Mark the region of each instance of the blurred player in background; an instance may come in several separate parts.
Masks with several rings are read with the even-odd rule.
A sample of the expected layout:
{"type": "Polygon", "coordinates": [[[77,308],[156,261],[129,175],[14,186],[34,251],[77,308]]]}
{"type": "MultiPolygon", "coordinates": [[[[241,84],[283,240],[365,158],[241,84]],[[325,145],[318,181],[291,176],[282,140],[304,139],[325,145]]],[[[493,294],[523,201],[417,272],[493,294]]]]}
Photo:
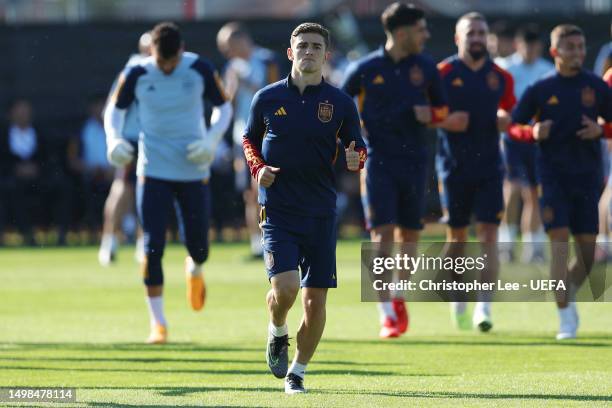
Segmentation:
{"type": "MultiPolygon", "coordinates": [[[[499,230],[500,256],[501,261],[512,261],[514,257],[514,246],[519,228],[519,218],[521,228],[523,247],[521,260],[526,263],[535,262],[543,262],[545,258],[545,251],[544,244],[546,237],[539,214],[538,196],[535,169],[535,160],[536,150],[535,146],[523,143],[515,142],[505,132],[502,139],[503,145],[503,155],[506,168],[506,176],[504,182],[504,198],[506,210],[499,230]],[[522,198],[522,215],[519,211],[522,198]]],[[[547,73],[553,70],[554,66],[548,61],[541,57],[543,45],[538,27],[534,23],[520,28],[517,32],[516,39],[516,53],[508,58],[506,69],[512,76],[514,80],[514,93],[518,99],[527,88],[547,73]]]]}
{"type": "Polygon", "coordinates": [[[515,53],[515,35],[514,30],[508,22],[504,20],[499,20],[492,24],[487,35],[487,48],[490,56],[496,64],[505,69],[510,61],[510,57],[515,53]]]}
{"type": "Polygon", "coordinates": [[[251,249],[251,255],[255,258],[261,258],[263,254],[259,225],[259,207],[257,203],[257,183],[250,176],[242,148],[242,140],[247,121],[252,100],[255,93],[266,85],[278,81],[280,69],[276,57],[272,51],[258,46],[254,44],[250,35],[240,23],[231,22],[224,25],[217,34],[217,45],[219,50],[228,60],[225,70],[224,81],[228,95],[233,100],[234,114],[233,136],[235,156],[234,166],[236,177],[236,187],[243,195],[245,207],[245,220],[250,237],[251,249]]]}
{"type": "Polygon", "coordinates": [[[306,367],[313,355],[322,335],[326,319],[326,302],[328,289],[337,287],[335,254],[336,242],[336,201],[334,163],[338,154],[338,138],[345,148],[348,171],[357,171],[363,167],[366,157],[366,149],[360,134],[359,119],[354,103],[348,96],[322,79],[323,64],[329,56],[329,32],[319,24],[303,23],[293,30],[287,55],[293,66],[288,78],[261,89],[254,97],[243,142],[245,154],[252,175],[259,183],[259,202],[262,206],[261,226],[263,233],[265,265],[272,288],[267,295],[270,318],[266,359],[273,374],[278,378],[285,378],[285,393],[292,394],[305,392],[303,383],[306,367]],[[301,285],[304,314],[297,335],[297,347],[293,362],[288,369],[288,331],[286,317],[297,296],[301,285]]]}
{"type": "MultiPolygon", "coordinates": [[[[510,122],[509,112],[515,104],[514,87],[511,75],[489,59],[486,46],[488,27],[485,17],[479,13],[472,12],[460,17],[456,25],[455,40],[458,50],[458,54],[445,60],[438,65],[448,97],[450,114],[441,125],[436,165],[443,192],[444,207],[448,210],[447,242],[459,244],[450,246],[453,252],[449,256],[463,256],[464,243],[468,241],[468,228],[473,214],[476,220],[476,234],[487,257],[487,267],[482,272],[482,282],[496,282],[499,265],[497,250],[497,238],[498,226],[503,214],[503,167],[499,144],[499,133],[507,128],[510,122]]],[[[461,329],[468,329],[474,326],[485,332],[492,328],[491,311],[492,291],[478,292],[478,300],[470,324],[465,302],[460,299],[451,303],[451,313],[455,324],[461,329]]],[[[453,279],[459,279],[459,275],[453,274],[453,279]]]]}
{"type": "MultiPolygon", "coordinates": [[[[121,228],[124,216],[131,211],[134,206],[135,162],[131,162],[115,171],[115,177],[104,207],[104,219],[102,239],[98,255],[98,260],[102,266],[108,266],[115,260],[117,247],[117,233],[121,228]]],[[[138,117],[136,102],[128,108],[122,133],[123,137],[133,146],[135,153],[133,157],[137,157],[140,126],[138,117]]],[[[150,55],[151,37],[150,32],[146,32],[141,35],[138,45],[139,53],[131,55],[120,75],[126,76],[131,68],[139,64],[150,55]]],[[[137,241],[135,258],[138,262],[142,262],[144,258],[144,243],[140,235],[137,241]]],[[[111,89],[109,97],[115,92],[118,83],[116,80],[111,89]]]]}
{"type": "MultiPolygon", "coordinates": [[[[437,123],[444,119],[448,110],[439,75],[432,59],[422,53],[425,43],[429,37],[424,11],[413,6],[398,2],[390,5],[382,14],[381,18],[387,39],[384,45],[349,67],[342,89],[350,95],[356,98],[366,137],[369,159],[362,180],[362,198],[367,226],[370,231],[372,241],[382,243],[381,250],[389,255],[395,242],[414,244],[409,249],[414,256],[423,224],[427,172],[427,157],[426,126],[437,123]]],[[[382,292],[379,304],[381,329],[380,338],[398,337],[408,329],[409,319],[403,296],[399,293],[382,292]]],[[[395,279],[408,279],[410,271],[402,271],[395,279]]]]}
{"type": "Polygon", "coordinates": [[[527,88],[513,114],[513,122],[524,125],[512,125],[510,134],[514,139],[530,142],[537,142],[538,177],[541,187],[540,203],[543,221],[551,242],[552,257],[551,268],[551,279],[565,279],[567,290],[557,291],[556,296],[560,324],[557,340],[575,338],[579,323],[575,301],[577,292],[591,270],[593,264],[598,223],[597,207],[603,181],[600,137],[612,137],[612,96],[609,88],[599,77],[582,68],[586,54],[586,42],[582,30],[575,25],[563,24],[554,28],[551,34],[551,53],[554,58],[556,71],[527,88]],[[569,240],[571,232],[574,239],[576,257],[568,268],[569,240]],[[604,126],[598,125],[598,118],[604,119],[604,126]],[[530,126],[532,119],[537,123],[530,126]]]}
{"type": "MultiPolygon", "coordinates": [[[[607,139],[602,141],[602,149],[604,164],[605,187],[598,204],[599,218],[599,228],[595,256],[595,261],[602,263],[612,259],[612,246],[610,240],[610,230],[612,227],[612,162],[611,158],[612,144],[612,140],[607,139]]],[[[603,77],[604,81],[612,88],[612,53],[604,65],[606,71],[603,77]]]]}
{"type": "Polygon", "coordinates": [[[210,63],[193,53],[185,52],[181,34],[177,26],[171,23],[160,23],[152,30],[152,56],[133,67],[120,79],[115,93],[107,109],[105,120],[108,142],[108,158],[114,165],[122,167],[133,161],[134,149],[122,134],[127,110],[135,101],[141,129],[137,167],[137,205],[145,239],[145,257],[142,268],[150,316],[151,332],[148,343],[165,343],[167,338],[167,325],[163,310],[163,281],[162,260],[168,216],[175,199],[178,203],[179,219],[182,224],[188,255],[185,261],[188,300],[194,310],[202,310],[206,294],[202,266],[209,253],[208,230],[210,200],[208,188],[209,168],[217,144],[230,124],[232,110],[217,73],[210,63]],[[210,128],[205,127],[203,103],[204,97],[214,105],[210,128]]]}

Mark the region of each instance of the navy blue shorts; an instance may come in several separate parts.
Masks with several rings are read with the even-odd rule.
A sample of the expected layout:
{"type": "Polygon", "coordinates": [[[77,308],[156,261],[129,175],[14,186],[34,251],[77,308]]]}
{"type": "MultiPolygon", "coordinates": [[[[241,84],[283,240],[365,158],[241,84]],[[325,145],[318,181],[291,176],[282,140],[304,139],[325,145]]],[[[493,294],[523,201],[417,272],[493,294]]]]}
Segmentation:
{"type": "Polygon", "coordinates": [[[366,163],[365,173],[362,177],[361,196],[367,228],[369,229],[388,224],[396,225],[408,229],[419,230],[423,229],[423,219],[425,208],[426,177],[427,173],[425,163],[409,163],[405,160],[399,161],[369,157],[366,163]]]}
{"type": "Polygon", "coordinates": [[[506,178],[513,182],[519,182],[525,186],[535,187],[537,185],[536,172],[536,146],[531,144],[509,141],[503,138],[503,157],[506,170],[506,178]]]}
{"type": "Polygon", "coordinates": [[[466,176],[456,172],[439,175],[442,205],[448,211],[448,219],[447,223],[450,227],[461,228],[469,225],[473,213],[477,222],[495,224],[499,225],[502,218],[504,209],[503,194],[503,176],[501,172],[477,178],[472,175],[466,176]]]}
{"type": "Polygon", "coordinates": [[[292,214],[267,208],[261,208],[261,218],[262,240],[264,251],[264,257],[268,278],[271,279],[275,274],[299,269],[301,273],[301,287],[326,288],[333,288],[337,287],[335,250],[337,238],[336,233],[336,216],[322,217],[312,217],[292,214]]]}
{"type": "Polygon", "coordinates": [[[137,208],[144,235],[145,261],[142,265],[142,272],[145,285],[149,286],[162,285],[164,281],[163,277],[162,262],[166,237],[166,230],[169,219],[170,211],[175,208],[184,236],[184,240],[189,254],[196,263],[201,264],[207,259],[209,252],[208,234],[210,206],[210,195],[207,183],[200,181],[194,181],[184,182],[163,180],[147,177],[139,179],[136,190],[137,208]],[[176,207],[172,206],[176,201],[176,207]]]}
{"type": "Polygon", "coordinates": [[[578,175],[562,174],[541,174],[541,186],[539,187],[541,215],[544,226],[547,231],[551,229],[569,227],[572,234],[598,234],[598,204],[603,182],[602,175],[598,173],[592,174],[587,173],[578,175]]]}

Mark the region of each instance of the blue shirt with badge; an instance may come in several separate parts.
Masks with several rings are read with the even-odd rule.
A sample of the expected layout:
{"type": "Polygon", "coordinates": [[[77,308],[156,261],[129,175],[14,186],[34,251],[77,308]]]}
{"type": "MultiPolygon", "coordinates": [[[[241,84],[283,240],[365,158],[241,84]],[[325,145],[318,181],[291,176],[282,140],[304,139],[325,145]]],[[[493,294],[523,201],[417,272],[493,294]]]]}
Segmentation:
{"type": "Polygon", "coordinates": [[[456,55],[443,61],[438,65],[449,100],[449,111],[466,111],[469,115],[469,123],[466,132],[453,132],[442,129],[438,129],[439,137],[438,151],[436,159],[438,171],[444,176],[452,172],[459,172],[477,177],[486,174],[502,173],[502,165],[499,144],[499,133],[497,125],[497,110],[501,109],[510,112],[516,102],[512,76],[489,59],[476,72],[469,67],[456,55]]]}
{"type": "Polygon", "coordinates": [[[141,128],[137,169],[137,175],[173,181],[195,181],[210,177],[209,167],[196,164],[186,160],[187,145],[205,136],[206,130],[204,119],[204,97],[216,106],[222,105],[226,99],[216,71],[210,63],[193,53],[183,52],[180,62],[170,74],[166,74],[158,68],[153,56],[146,58],[142,63],[131,68],[125,78],[118,87],[116,98],[116,108],[126,109],[137,100],[137,110],[141,128]]]}
{"type": "Polygon", "coordinates": [[[348,95],[324,81],[315,86],[307,86],[302,94],[289,77],[259,90],[253,100],[243,143],[247,160],[252,170],[255,165],[266,165],[281,168],[270,188],[259,187],[259,203],[268,208],[305,216],[330,216],[336,213],[336,197],[334,164],[338,155],[339,141],[347,148],[352,140],[357,150],[361,148],[363,161],[365,161],[365,145],[360,134],[359,119],[354,103],[348,95]]]}
{"type": "Polygon", "coordinates": [[[590,173],[601,173],[601,139],[581,140],[576,133],[583,128],[582,119],[583,114],[596,121],[599,116],[609,122],[612,118],[612,93],[604,81],[589,71],[583,70],[573,77],[564,77],[555,71],[526,89],[514,111],[512,117],[514,123],[529,124],[534,117],[538,121],[552,120],[549,138],[538,143],[537,158],[538,174],[556,172],[571,174],[590,173]]]}
{"type": "Polygon", "coordinates": [[[446,110],[446,98],[435,63],[425,54],[414,54],[395,62],[384,48],[380,48],[350,66],[341,88],[351,96],[356,97],[360,115],[365,129],[369,157],[408,158],[412,160],[426,161],[426,127],[416,120],[413,107],[417,105],[428,105],[446,110]]]}

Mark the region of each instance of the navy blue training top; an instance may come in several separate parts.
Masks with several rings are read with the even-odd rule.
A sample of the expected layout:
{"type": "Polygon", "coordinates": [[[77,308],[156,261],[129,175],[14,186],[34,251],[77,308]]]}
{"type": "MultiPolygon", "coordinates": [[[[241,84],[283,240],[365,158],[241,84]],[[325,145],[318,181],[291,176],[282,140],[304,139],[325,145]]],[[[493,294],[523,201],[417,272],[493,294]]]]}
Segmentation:
{"type": "Polygon", "coordinates": [[[588,71],[584,70],[572,77],[564,77],[555,71],[527,88],[513,112],[513,123],[528,124],[534,119],[538,121],[552,120],[549,138],[538,143],[537,156],[537,164],[540,172],[558,171],[571,174],[601,171],[601,145],[599,139],[583,140],[576,135],[577,131],[584,127],[581,122],[583,114],[596,121],[599,115],[608,122],[612,121],[612,91],[602,79],[588,71]]]}
{"type": "Polygon", "coordinates": [[[346,148],[354,140],[356,149],[360,151],[360,168],[366,159],[365,145],[360,134],[359,119],[355,105],[348,95],[324,81],[315,86],[307,86],[302,95],[289,77],[269,85],[257,92],[253,99],[243,142],[244,151],[253,176],[257,178],[257,172],[265,165],[281,168],[270,188],[259,187],[259,203],[269,208],[305,216],[327,216],[335,214],[336,202],[334,163],[338,155],[339,141],[346,148]]]}
{"type": "Polygon", "coordinates": [[[399,158],[423,162],[427,160],[426,150],[427,146],[425,126],[416,120],[413,108],[417,105],[430,105],[433,109],[433,123],[444,119],[446,112],[446,98],[435,63],[430,57],[424,54],[414,54],[395,62],[384,48],[381,47],[349,66],[341,88],[350,95],[357,98],[358,109],[365,129],[369,157],[399,158]]]}
{"type": "Polygon", "coordinates": [[[515,104],[514,87],[512,76],[489,59],[484,64],[481,68],[475,71],[470,68],[455,55],[441,62],[438,66],[448,98],[450,112],[463,111],[469,113],[469,123],[466,132],[452,132],[439,128],[437,160],[438,169],[444,174],[459,172],[463,174],[478,176],[485,174],[497,174],[502,171],[502,165],[499,144],[499,133],[497,125],[497,110],[502,109],[510,113],[515,104]]]}

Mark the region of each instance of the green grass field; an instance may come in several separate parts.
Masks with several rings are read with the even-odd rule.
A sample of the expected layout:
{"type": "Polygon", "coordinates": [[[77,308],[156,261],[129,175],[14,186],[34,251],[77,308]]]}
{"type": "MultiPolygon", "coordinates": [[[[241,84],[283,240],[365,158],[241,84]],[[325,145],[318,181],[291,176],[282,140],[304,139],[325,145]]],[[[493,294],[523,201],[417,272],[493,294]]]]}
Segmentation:
{"type": "MultiPolygon", "coordinates": [[[[394,341],[378,341],[378,316],[374,304],[360,303],[359,243],[340,243],[338,251],[339,288],[330,292],[327,325],[323,340],[307,371],[306,384],[309,394],[289,397],[282,393],[283,383],[268,373],[264,355],[267,320],[264,297],[268,285],[261,263],[243,261],[247,245],[214,245],[206,271],[208,286],[207,305],[202,313],[192,313],[185,299],[182,266],[185,250],[179,246],[169,246],[165,256],[166,289],[165,298],[171,343],[162,347],[142,344],[148,333],[148,317],[140,280],[131,247],[121,250],[118,265],[106,269],[97,265],[95,248],[49,249],[5,249],[0,251],[0,386],[77,387],[77,407],[147,407],[214,406],[284,407],[461,406],[491,407],[508,406],[612,406],[612,303],[580,304],[581,320],[580,339],[561,343],[552,340],[558,325],[554,305],[546,303],[506,303],[493,305],[495,329],[488,334],[458,332],[451,328],[447,304],[424,303],[410,304],[411,330],[406,336],[394,341]]],[[[289,316],[290,336],[295,335],[302,308],[297,305],[289,316]]],[[[1,404],[0,406],[51,406],[46,404],[1,404]]]]}

